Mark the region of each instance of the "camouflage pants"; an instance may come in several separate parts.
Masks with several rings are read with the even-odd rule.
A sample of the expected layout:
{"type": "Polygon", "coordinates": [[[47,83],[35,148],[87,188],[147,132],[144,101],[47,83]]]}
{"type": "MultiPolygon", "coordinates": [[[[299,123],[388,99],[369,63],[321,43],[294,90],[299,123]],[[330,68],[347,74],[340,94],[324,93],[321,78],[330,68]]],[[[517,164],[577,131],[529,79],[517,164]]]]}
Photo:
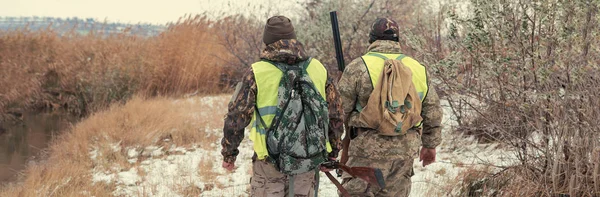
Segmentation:
{"type": "Polygon", "coordinates": [[[367,166],[381,169],[386,183],[385,189],[377,186],[370,186],[365,182],[357,178],[353,178],[349,175],[344,173],[342,186],[353,196],[401,197],[402,196],[409,196],[411,187],[411,178],[414,174],[413,168],[414,158],[416,158],[418,150],[420,146],[420,134],[416,132],[412,131],[403,136],[381,136],[376,134],[376,131],[373,130],[362,133],[351,141],[349,149],[349,155],[348,166],[367,166]]]}
{"type": "MultiPolygon", "coordinates": [[[[251,179],[251,196],[256,197],[287,197],[289,190],[289,176],[281,173],[275,168],[273,164],[263,160],[257,160],[253,162],[253,175],[251,179]]],[[[294,196],[299,197],[314,197],[315,173],[313,171],[295,175],[294,184],[294,196]]]]}

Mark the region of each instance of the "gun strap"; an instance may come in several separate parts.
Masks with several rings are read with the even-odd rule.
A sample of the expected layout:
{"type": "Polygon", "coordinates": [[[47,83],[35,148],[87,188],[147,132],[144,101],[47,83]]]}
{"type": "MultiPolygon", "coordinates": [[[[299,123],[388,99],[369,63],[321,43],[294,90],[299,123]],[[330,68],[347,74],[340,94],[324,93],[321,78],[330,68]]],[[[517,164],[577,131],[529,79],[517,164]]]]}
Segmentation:
{"type": "Polygon", "coordinates": [[[351,197],[351,196],[347,190],[340,184],[338,180],[331,175],[330,172],[325,172],[326,175],[338,189],[342,195],[344,197],[351,197]]]}
{"type": "Polygon", "coordinates": [[[289,186],[288,187],[288,197],[294,197],[295,195],[295,190],[294,186],[295,182],[295,175],[291,175],[287,177],[289,178],[288,182],[289,186]]]}
{"type": "Polygon", "coordinates": [[[319,169],[316,169],[315,172],[315,182],[314,191],[315,189],[314,193],[314,197],[318,197],[319,186],[320,182],[319,169]]]}

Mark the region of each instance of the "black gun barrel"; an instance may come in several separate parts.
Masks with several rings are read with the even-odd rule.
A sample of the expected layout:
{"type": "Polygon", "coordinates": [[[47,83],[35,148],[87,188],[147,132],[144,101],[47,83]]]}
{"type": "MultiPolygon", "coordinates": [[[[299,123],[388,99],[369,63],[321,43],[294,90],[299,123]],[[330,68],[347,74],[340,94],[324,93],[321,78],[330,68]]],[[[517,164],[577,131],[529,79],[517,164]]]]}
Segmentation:
{"type": "Polygon", "coordinates": [[[331,13],[330,11],[330,16],[334,41],[336,54],[336,58],[338,66],[338,69],[343,72],[345,68],[343,53],[339,29],[338,21],[337,17],[337,13],[336,11],[332,11],[331,13]]]}

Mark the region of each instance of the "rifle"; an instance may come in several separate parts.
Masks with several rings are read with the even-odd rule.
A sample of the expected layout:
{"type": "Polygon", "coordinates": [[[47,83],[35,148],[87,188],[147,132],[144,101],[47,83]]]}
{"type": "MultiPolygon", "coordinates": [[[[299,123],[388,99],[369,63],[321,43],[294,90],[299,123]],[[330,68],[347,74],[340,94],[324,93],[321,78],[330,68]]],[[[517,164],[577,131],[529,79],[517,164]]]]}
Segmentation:
{"type": "MultiPolygon", "coordinates": [[[[379,188],[385,188],[385,182],[381,170],[377,168],[365,167],[350,167],[343,164],[338,161],[328,161],[321,164],[321,166],[330,169],[339,169],[351,175],[352,177],[359,178],[367,182],[369,186],[368,187],[372,184],[379,186],[379,188]]],[[[328,178],[333,182],[344,197],[348,197],[351,195],[343,187],[329,172],[325,172],[328,178]]]]}
{"type": "MultiPolygon", "coordinates": [[[[337,17],[337,13],[336,11],[332,11],[331,13],[330,11],[330,16],[334,41],[336,55],[336,59],[338,66],[339,71],[343,72],[345,68],[345,64],[343,56],[343,52],[342,47],[340,35],[339,31],[339,27],[337,17]]],[[[348,160],[348,149],[350,141],[350,138],[348,134],[350,129],[346,129],[346,135],[342,141],[342,151],[341,160],[342,164],[346,164],[347,160],[348,160]]],[[[336,171],[337,177],[341,177],[342,173],[341,170],[337,169],[336,171]]]]}
{"type": "MultiPolygon", "coordinates": [[[[330,169],[336,169],[337,176],[341,178],[342,171],[347,173],[356,178],[359,178],[367,182],[369,186],[375,184],[381,188],[385,188],[385,184],[382,172],[379,168],[363,167],[349,167],[345,165],[348,159],[348,150],[351,138],[355,137],[356,133],[356,128],[346,128],[346,134],[342,142],[342,150],[341,161],[328,161],[321,164],[324,167],[330,169]]],[[[330,16],[331,21],[337,62],[339,71],[344,72],[345,66],[340,35],[336,11],[331,11],[330,16]]],[[[337,180],[329,172],[325,172],[328,178],[333,182],[344,197],[350,197],[350,195],[337,180]]]]}

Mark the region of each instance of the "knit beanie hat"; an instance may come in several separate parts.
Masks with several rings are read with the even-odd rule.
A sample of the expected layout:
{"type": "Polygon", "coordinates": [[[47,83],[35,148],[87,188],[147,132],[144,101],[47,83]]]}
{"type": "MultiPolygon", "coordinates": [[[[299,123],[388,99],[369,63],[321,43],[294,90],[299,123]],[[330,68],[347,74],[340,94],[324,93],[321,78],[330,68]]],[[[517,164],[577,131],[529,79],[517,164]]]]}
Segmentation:
{"type": "Polygon", "coordinates": [[[284,16],[275,16],[268,19],[264,31],[263,38],[263,42],[268,45],[282,39],[296,39],[296,35],[290,19],[284,16]]]}

